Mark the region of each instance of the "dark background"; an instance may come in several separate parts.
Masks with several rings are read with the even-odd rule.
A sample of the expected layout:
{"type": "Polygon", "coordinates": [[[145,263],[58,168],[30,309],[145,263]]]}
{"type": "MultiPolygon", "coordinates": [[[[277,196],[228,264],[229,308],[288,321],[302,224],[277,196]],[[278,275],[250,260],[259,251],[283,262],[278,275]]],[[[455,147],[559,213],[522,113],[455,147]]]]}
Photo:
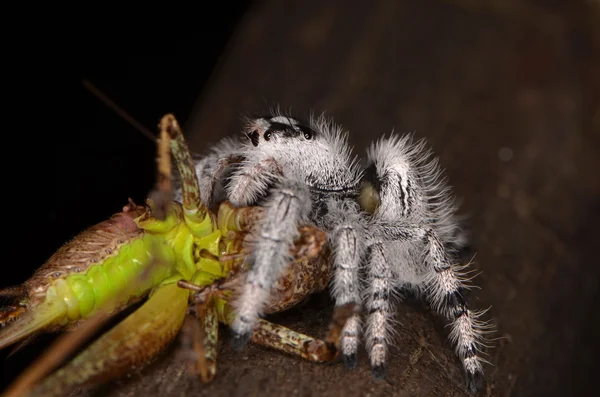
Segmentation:
{"type": "MultiPolygon", "coordinates": [[[[277,103],[301,113],[325,110],[349,130],[358,154],[368,142],[392,129],[428,137],[463,204],[476,255],[474,267],[482,272],[471,300],[474,308],[491,308],[498,330],[486,371],[489,396],[592,395],[598,370],[599,262],[595,253],[600,234],[595,226],[600,218],[600,160],[600,69],[599,12],[591,2],[523,1],[488,2],[486,7],[460,1],[282,2],[211,4],[211,9],[144,9],[144,14],[127,14],[120,9],[50,10],[22,23],[6,46],[5,167],[9,241],[0,287],[21,283],[63,243],[78,232],[120,210],[129,197],[140,203],[155,183],[155,145],[81,87],[81,79],[89,80],[152,132],[165,112],[175,112],[195,152],[219,137],[239,130],[239,116],[277,103]],[[511,150],[512,159],[503,162],[498,154],[503,147],[511,150]]],[[[417,305],[399,305],[398,319],[401,324],[387,382],[372,381],[363,353],[358,371],[347,373],[340,364],[314,365],[251,345],[242,355],[233,355],[226,343],[220,350],[218,377],[212,385],[200,386],[181,375],[181,362],[172,351],[146,370],[108,389],[118,395],[177,395],[194,392],[204,395],[292,394],[309,395],[464,395],[463,376],[446,338],[444,325],[417,305]]],[[[322,335],[328,321],[331,306],[325,294],[275,320],[307,333],[322,335]]],[[[36,357],[52,338],[46,335],[6,360],[7,351],[0,355],[3,387],[36,357]]]]}
{"type": "MultiPolygon", "coordinates": [[[[9,44],[5,89],[8,86],[6,116],[15,133],[6,132],[16,142],[5,146],[5,160],[9,161],[10,192],[10,215],[17,217],[10,227],[17,232],[7,237],[13,253],[1,277],[0,287],[16,285],[23,282],[63,244],[84,229],[120,211],[129,197],[141,205],[155,183],[156,145],[93,95],[82,83],[86,79],[155,135],[160,117],[171,111],[183,123],[189,118],[198,97],[217,64],[244,13],[253,3],[240,1],[211,5],[210,18],[199,8],[193,7],[170,10],[147,10],[147,14],[131,14],[108,8],[76,10],[48,10],[49,19],[42,16],[28,22],[18,40],[9,44]],[[201,23],[189,18],[195,15],[202,18],[201,23]]],[[[9,350],[0,353],[2,390],[54,337],[44,336],[6,361],[9,350]]]]}

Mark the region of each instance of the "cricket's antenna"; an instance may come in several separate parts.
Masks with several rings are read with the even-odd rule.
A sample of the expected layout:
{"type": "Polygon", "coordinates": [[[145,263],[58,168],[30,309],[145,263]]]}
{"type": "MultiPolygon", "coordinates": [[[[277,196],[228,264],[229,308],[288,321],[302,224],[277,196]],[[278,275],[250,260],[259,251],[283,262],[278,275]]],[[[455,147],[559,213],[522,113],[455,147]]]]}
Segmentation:
{"type": "Polygon", "coordinates": [[[82,80],[82,85],[87,89],[95,96],[106,105],[113,110],[120,116],[154,143],[156,142],[156,136],[146,128],[138,122],[126,112],[111,100],[90,82],[87,79],[82,80]]]}

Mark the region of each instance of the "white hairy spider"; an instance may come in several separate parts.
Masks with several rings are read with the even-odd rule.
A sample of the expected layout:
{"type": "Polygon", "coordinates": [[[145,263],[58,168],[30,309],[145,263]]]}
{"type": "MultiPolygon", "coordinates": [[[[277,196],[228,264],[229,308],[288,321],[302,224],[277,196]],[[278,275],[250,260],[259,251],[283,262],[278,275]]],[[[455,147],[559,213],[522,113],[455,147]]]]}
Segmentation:
{"type": "MultiPolygon", "coordinates": [[[[197,161],[196,167],[204,202],[209,206],[226,198],[238,206],[258,204],[267,208],[250,262],[252,266],[237,305],[237,316],[232,326],[235,346],[241,349],[248,340],[273,285],[289,262],[289,247],[297,236],[297,224],[311,223],[327,231],[333,254],[334,274],[331,293],[337,307],[352,302],[363,306],[366,317],[365,339],[373,376],[383,378],[388,357],[388,346],[393,332],[394,302],[401,290],[408,289],[424,292],[435,309],[451,321],[450,338],[466,372],[468,390],[474,393],[483,387],[482,359],[478,356],[487,324],[477,320],[480,314],[469,310],[461,292],[465,286],[464,266],[458,265],[455,249],[462,244],[455,216],[455,207],[451,192],[442,178],[438,162],[425,147],[424,141],[414,143],[411,136],[381,138],[368,149],[364,168],[351,155],[346,133],[322,116],[305,123],[278,113],[267,117],[248,119],[243,131],[245,137],[239,142],[228,137],[214,147],[209,155],[197,161]]],[[[355,368],[362,319],[356,315],[347,322],[342,335],[342,354],[346,367],[355,368]]]]}

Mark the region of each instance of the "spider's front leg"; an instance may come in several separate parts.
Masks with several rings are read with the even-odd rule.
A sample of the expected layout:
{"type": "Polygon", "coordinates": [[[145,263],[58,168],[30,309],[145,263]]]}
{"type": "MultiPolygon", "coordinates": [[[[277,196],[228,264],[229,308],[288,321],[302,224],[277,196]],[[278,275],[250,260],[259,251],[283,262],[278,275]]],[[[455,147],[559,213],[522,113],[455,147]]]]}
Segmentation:
{"type": "MultiPolygon", "coordinates": [[[[336,308],[348,304],[354,304],[360,307],[361,303],[361,296],[359,270],[365,247],[364,241],[365,229],[360,216],[360,209],[353,203],[346,201],[330,201],[329,206],[329,212],[325,221],[330,226],[334,226],[330,237],[331,245],[334,250],[333,264],[334,271],[332,295],[336,303],[336,308]]],[[[361,328],[361,321],[360,314],[356,313],[348,319],[343,329],[341,337],[341,347],[343,360],[346,368],[355,368],[357,364],[357,353],[361,328]]]]}
{"type": "MultiPolygon", "coordinates": [[[[234,305],[237,315],[232,325],[232,329],[234,333],[233,343],[235,348],[239,350],[244,347],[250,338],[260,315],[268,300],[271,289],[286,267],[291,261],[290,249],[298,236],[298,225],[307,219],[311,208],[310,194],[306,185],[300,182],[285,180],[279,183],[277,187],[271,190],[264,204],[265,209],[263,218],[260,223],[253,251],[249,259],[252,267],[248,273],[241,295],[234,305]]],[[[235,187],[231,190],[235,192],[235,187]]]]}

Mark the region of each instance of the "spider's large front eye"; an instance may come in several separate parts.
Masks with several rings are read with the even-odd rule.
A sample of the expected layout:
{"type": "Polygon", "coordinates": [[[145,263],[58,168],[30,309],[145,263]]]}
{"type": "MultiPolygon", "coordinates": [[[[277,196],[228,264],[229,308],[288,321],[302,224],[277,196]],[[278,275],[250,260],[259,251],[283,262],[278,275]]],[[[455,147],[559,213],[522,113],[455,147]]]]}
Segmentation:
{"type": "Polygon", "coordinates": [[[266,131],[268,132],[265,132],[263,136],[265,140],[265,141],[269,141],[271,139],[272,133],[271,131],[266,131]]]}
{"type": "Polygon", "coordinates": [[[380,200],[379,193],[371,182],[364,182],[361,188],[360,193],[359,202],[361,209],[370,214],[373,214],[378,208],[380,204],[380,200]]]}

